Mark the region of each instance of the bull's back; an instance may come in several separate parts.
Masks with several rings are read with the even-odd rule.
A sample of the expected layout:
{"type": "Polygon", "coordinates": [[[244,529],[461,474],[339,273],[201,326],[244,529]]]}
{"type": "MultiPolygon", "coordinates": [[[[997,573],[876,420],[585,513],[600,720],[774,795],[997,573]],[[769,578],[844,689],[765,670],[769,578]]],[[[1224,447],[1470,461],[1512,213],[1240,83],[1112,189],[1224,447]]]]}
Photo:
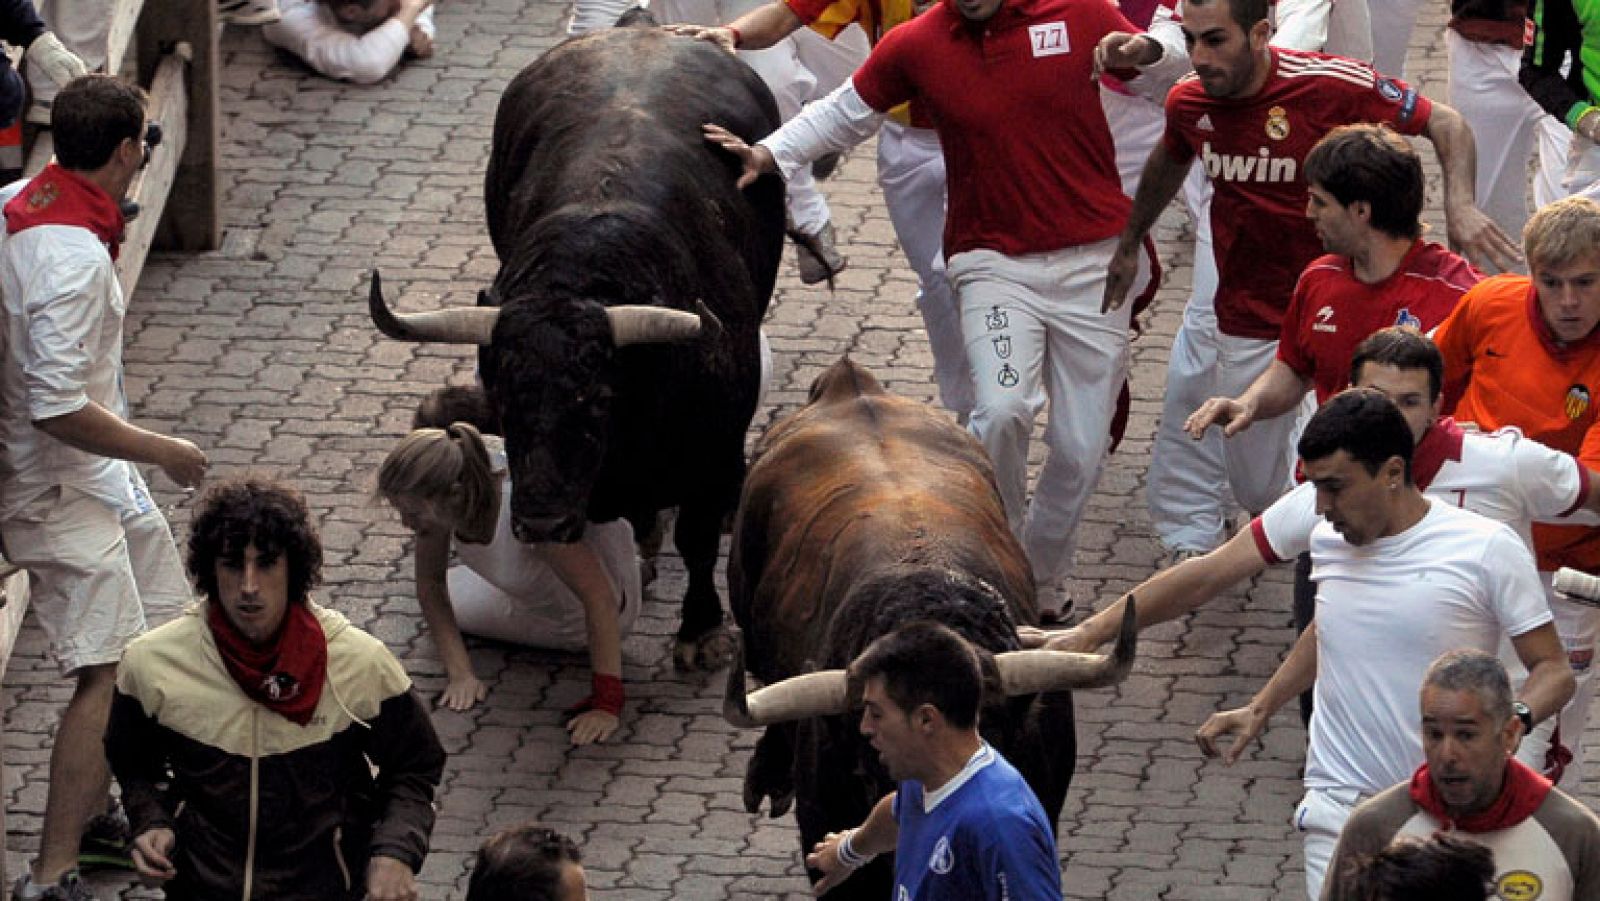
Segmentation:
{"type": "Polygon", "coordinates": [[[927,566],[975,576],[999,587],[1016,614],[1033,610],[1031,573],[1023,549],[1009,530],[991,468],[980,446],[969,434],[922,404],[882,393],[809,407],[773,428],[748,476],[730,575],[732,609],[751,638],[753,661],[767,657],[782,671],[794,665],[782,647],[761,648],[769,626],[807,622],[818,630],[860,581],[888,567],[927,566]]]}
{"type": "MultiPolygon", "coordinates": [[[[732,159],[712,149],[702,138],[701,124],[714,121],[753,141],[775,129],[780,121],[770,92],[749,67],[707,42],[676,36],[656,28],[620,28],[596,32],[561,44],[524,69],[508,86],[497,109],[485,197],[491,236],[503,260],[516,233],[551,210],[566,204],[630,200],[652,205],[652,197],[690,190],[713,199],[734,198],[732,159]]],[[[765,203],[756,191],[751,202],[765,203]]]]}

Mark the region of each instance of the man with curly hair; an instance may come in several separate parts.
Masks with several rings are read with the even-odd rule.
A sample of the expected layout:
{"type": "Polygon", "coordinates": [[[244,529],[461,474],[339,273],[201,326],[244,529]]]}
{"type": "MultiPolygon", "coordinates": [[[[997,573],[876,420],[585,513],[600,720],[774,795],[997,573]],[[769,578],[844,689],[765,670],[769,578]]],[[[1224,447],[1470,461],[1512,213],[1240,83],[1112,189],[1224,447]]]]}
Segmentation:
{"type": "Polygon", "coordinates": [[[193,521],[187,569],[206,602],[130,644],[119,671],[106,738],[107,757],[121,788],[134,836],[133,858],[140,875],[165,884],[168,898],[225,897],[394,901],[419,898],[413,879],[427,852],[444,755],[427,713],[403,668],[379,641],[309,598],[321,575],[322,547],[301,494],[286,485],[259,479],[235,479],[219,484],[205,494],[193,521]]]}

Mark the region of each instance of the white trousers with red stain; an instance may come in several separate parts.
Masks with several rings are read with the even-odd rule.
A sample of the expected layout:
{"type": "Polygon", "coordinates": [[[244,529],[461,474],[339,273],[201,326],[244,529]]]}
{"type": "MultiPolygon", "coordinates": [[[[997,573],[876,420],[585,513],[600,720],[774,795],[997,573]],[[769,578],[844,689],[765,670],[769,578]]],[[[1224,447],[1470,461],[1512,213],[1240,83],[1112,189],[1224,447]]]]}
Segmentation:
{"type": "Polygon", "coordinates": [[[949,276],[960,306],[968,359],[975,377],[975,405],[969,427],[990,454],[1012,531],[1022,539],[1039,585],[1055,584],[1071,569],[1078,525],[1100,474],[1109,443],[1109,427],[1127,367],[1129,305],[1107,315],[1100,312],[1107,269],[1116,242],[1115,238],[1047,253],[1011,257],[989,250],[964,251],[949,260],[949,276]],[[1030,503],[1026,503],[1028,450],[1035,419],[1048,399],[1049,411],[1045,429],[1046,456],[1030,503]]]}

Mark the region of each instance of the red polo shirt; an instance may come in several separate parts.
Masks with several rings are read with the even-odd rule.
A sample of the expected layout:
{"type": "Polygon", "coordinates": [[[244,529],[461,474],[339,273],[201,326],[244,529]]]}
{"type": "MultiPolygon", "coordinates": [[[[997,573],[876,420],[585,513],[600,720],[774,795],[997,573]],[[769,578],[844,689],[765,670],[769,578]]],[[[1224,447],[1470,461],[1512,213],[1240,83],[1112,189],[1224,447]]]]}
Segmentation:
{"type": "Polygon", "coordinates": [[[1130,210],[1130,200],[1122,193],[1110,135],[1091,68],[1094,47],[1107,32],[1138,30],[1105,0],[1007,0],[987,23],[968,23],[947,1],[885,34],[852,81],[866,104],[883,113],[909,100],[920,104],[940,137],[947,168],[948,192],[945,255],[988,248],[1009,255],[1040,253],[1107,239],[1120,234],[1130,210]]]}

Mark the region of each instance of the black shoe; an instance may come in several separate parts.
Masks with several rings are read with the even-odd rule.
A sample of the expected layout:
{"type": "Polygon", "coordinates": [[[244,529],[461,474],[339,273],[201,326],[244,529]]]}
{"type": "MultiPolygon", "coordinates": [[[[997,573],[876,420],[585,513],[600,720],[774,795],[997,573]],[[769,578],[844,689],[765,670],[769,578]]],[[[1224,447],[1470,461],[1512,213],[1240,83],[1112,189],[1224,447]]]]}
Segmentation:
{"type": "Polygon", "coordinates": [[[819,181],[828,179],[834,174],[842,160],[842,154],[834,151],[823,155],[814,160],[811,166],[813,177],[819,181]]]}

